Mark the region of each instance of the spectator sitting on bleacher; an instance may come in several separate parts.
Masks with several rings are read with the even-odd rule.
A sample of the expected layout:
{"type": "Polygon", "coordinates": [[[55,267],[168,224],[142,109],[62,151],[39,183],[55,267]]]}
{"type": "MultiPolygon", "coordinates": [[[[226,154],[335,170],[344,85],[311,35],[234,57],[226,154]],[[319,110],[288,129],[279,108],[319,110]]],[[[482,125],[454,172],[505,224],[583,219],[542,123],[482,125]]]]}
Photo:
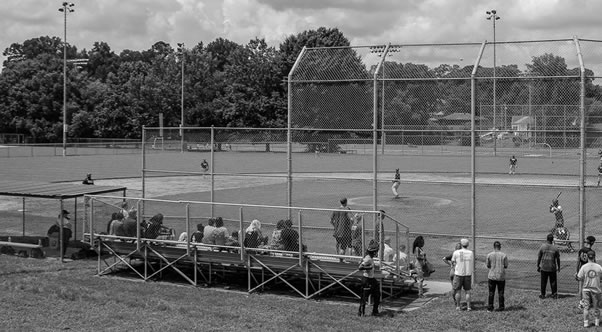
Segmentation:
{"type": "Polygon", "coordinates": [[[116,215],[117,219],[113,220],[111,223],[109,235],[122,236],[126,236],[123,219],[124,219],[123,213],[119,212],[116,215]]]}
{"type": "Polygon", "coordinates": [[[284,221],[286,227],[282,231],[281,235],[284,248],[283,250],[290,251],[299,251],[299,234],[296,230],[292,228],[293,224],[291,220],[288,219],[284,221]]]}
{"type": "Polygon", "coordinates": [[[225,245],[228,246],[235,247],[239,247],[240,245],[238,231],[234,231],[230,234],[232,235],[226,239],[226,241],[225,245]]]}
{"type": "Polygon", "coordinates": [[[151,218],[147,224],[147,225],[144,237],[150,239],[155,239],[159,236],[162,226],[163,220],[163,216],[160,212],[151,218]]]}
{"type": "Polygon", "coordinates": [[[180,242],[186,242],[188,237],[187,232],[182,232],[179,237],[178,240],[180,242]]]}
{"type": "Polygon", "coordinates": [[[229,233],[227,229],[224,225],[224,223],[222,217],[216,217],[215,222],[215,230],[213,231],[215,243],[217,245],[225,245],[227,239],[229,235],[229,233]]]}
{"type": "Polygon", "coordinates": [[[269,248],[275,250],[284,250],[284,244],[282,240],[282,231],[285,227],[286,228],[285,222],[284,220],[280,220],[276,223],[276,227],[273,232],[271,242],[269,248]]]}
{"type": "Polygon", "coordinates": [[[47,232],[47,236],[50,237],[60,238],[61,222],[61,218],[62,216],[63,232],[63,250],[62,255],[64,258],[71,236],[72,236],[71,225],[69,221],[71,219],[68,217],[69,213],[67,210],[62,210],[62,213],[58,215],[57,220],[54,225],[49,228],[47,232]]]}
{"type": "Polygon", "coordinates": [[[353,218],[353,223],[351,227],[351,244],[353,251],[354,256],[363,256],[362,247],[362,235],[363,231],[362,224],[362,215],[356,213],[353,218]]]}
{"type": "Polygon", "coordinates": [[[123,223],[123,227],[125,234],[125,236],[130,237],[137,237],[137,211],[134,209],[129,211],[129,217],[124,218],[123,223]]]}
{"type": "Polygon", "coordinates": [[[393,261],[399,264],[400,268],[404,268],[407,266],[407,262],[408,258],[407,254],[405,253],[406,247],[404,244],[400,244],[398,249],[398,253],[393,257],[393,261]]]}
{"type": "Polygon", "coordinates": [[[261,224],[259,220],[255,219],[251,223],[247,229],[246,229],[244,241],[244,246],[248,248],[258,248],[267,245],[268,241],[267,236],[263,236],[261,230],[261,224]]]}
{"type": "Polygon", "coordinates": [[[202,223],[198,223],[200,224],[197,224],[197,231],[193,232],[193,233],[191,236],[191,242],[201,243],[204,235],[204,226],[202,223]]]}
{"type": "Polygon", "coordinates": [[[395,251],[391,246],[391,239],[388,235],[384,240],[383,257],[383,261],[388,262],[394,262],[393,258],[395,255],[395,251]]]}
{"type": "Polygon", "coordinates": [[[202,243],[209,244],[215,244],[215,239],[214,230],[216,229],[215,224],[215,218],[209,218],[208,221],[208,225],[204,227],[203,235],[202,239],[202,243]]]}
{"type": "Polygon", "coordinates": [[[110,234],[111,230],[111,226],[113,222],[113,221],[118,219],[117,214],[119,212],[114,212],[113,214],[112,212],[111,218],[107,224],[106,234],[110,234]]]}

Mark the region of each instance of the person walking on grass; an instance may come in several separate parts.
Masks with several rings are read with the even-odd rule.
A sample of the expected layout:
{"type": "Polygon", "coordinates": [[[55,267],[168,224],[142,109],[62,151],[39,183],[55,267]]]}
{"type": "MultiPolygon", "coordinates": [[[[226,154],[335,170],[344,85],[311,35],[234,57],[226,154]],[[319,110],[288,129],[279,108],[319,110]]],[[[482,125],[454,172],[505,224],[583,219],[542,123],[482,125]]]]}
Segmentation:
{"type": "Polygon", "coordinates": [[[581,267],[577,275],[577,279],[583,283],[582,293],[583,303],[583,326],[587,328],[589,325],[589,309],[593,307],[594,313],[594,325],[599,327],[599,318],[600,314],[598,306],[601,300],[602,291],[600,285],[600,278],[602,275],[602,267],[594,261],[595,257],[595,253],[592,251],[587,252],[588,262],[581,267]]]}
{"type": "MultiPolygon", "coordinates": [[[[594,262],[595,260],[595,253],[592,248],[596,240],[595,236],[588,236],[585,240],[582,248],[578,252],[577,263],[575,276],[577,279],[577,275],[582,266],[588,263],[588,254],[590,251],[594,252],[594,262]]],[[[582,300],[583,299],[582,295],[581,290],[583,286],[581,281],[579,281],[579,292],[582,300]]],[[[579,308],[583,309],[583,304],[581,301],[579,304],[579,308]]]]}
{"type": "Polygon", "coordinates": [[[488,287],[489,291],[488,298],[488,306],[487,311],[492,312],[494,308],[494,300],[496,288],[498,292],[498,310],[502,312],[505,308],[504,302],[505,280],[505,272],[508,266],[508,260],[506,254],[501,251],[501,244],[498,240],[493,243],[494,251],[488,254],[486,260],[486,265],[489,270],[488,277],[488,287]]]}
{"type": "Polygon", "coordinates": [[[372,316],[379,316],[380,292],[380,286],[378,281],[374,275],[375,266],[374,262],[374,258],[377,254],[380,246],[375,241],[371,241],[361,262],[358,268],[359,270],[363,271],[363,276],[361,290],[360,307],[358,312],[358,316],[365,316],[365,307],[369,296],[372,296],[373,305],[372,312],[372,316]]]}
{"type": "Polygon", "coordinates": [[[452,264],[455,266],[453,286],[456,306],[456,310],[461,310],[461,292],[464,288],[466,300],[466,311],[472,311],[471,302],[471,291],[472,277],[474,262],[474,255],[472,251],[467,249],[469,245],[469,240],[464,238],[460,240],[462,248],[455,251],[452,255],[452,264]]]}
{"type": "Polygon", "coordinates": [[[557,299],[557,273],[560,269],[560,256],[559,249],[553,245],[554,236],[551,233],[547,235],[546,242],[539,248],[537,263],[537,271],[540,272],[541,277],[540,288],[541,293],[539,296],[540,300],[545,298],[548,278],[550,282],[551,292],[551,296],[553,299],[557,299]]]}

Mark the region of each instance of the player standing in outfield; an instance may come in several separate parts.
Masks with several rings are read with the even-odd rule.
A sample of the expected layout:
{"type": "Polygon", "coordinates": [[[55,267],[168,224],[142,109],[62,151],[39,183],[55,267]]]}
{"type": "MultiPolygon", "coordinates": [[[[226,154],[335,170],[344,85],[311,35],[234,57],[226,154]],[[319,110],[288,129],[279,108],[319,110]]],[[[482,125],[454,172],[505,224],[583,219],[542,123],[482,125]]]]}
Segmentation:
{"type": "Polygon", "coordinates": [[[600,164],[597,169],[598,169],[598,177],[597,186],[601,185],[600,184],[600,181],[602,177],[602,162],[601,160],[600,164]]]}
{"type": "Polygon", "coordinates": [[[395,196],[395,198],[399,198],[399,195],[397,189],[399,188],[400,184],[400,175],[398,167],[395,171],[394,180],[391,182],[393,182],[392,187],[392,191],[395,196]]]}
{"type": "Polygon", "coordinates": [[[203,177],[205,177],[205,173],[207,173],[209,169],[209,165],[205,158],[200,164],[201,170],[203,173],[203,177]]]}
{"type": "Polygon", "coordinates": [[[514,176],[516,168],[517,164],[517,159],[513,154],[509,161],[509,174],[514,176]]]}

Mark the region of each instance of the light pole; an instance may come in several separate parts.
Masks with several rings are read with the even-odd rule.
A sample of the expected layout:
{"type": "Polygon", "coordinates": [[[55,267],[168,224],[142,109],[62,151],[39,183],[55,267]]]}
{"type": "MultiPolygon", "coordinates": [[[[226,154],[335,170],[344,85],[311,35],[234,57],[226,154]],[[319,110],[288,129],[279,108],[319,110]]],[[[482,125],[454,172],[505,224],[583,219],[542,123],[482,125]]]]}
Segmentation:
{"type": "Polygon", "coordinates": [[[67,116],[66,107],[67,95],[66,91],[67,85],[66,83],[67,79],[67,70],[66,72],[67,64],[67,57],[66,53],[67,49],[67,13],[74,12],[74,4],[67,2],[63,2],[62,7],[57,10],[64,13],[64,28],[63,51],[63,136],[62,134],[63,157],[67,156],[66,155],[67,127],[67,116]]]}
{"type": "Polygon", "coordinates": [[[493,24],[493,121],[494,143],[494,156],[496,156],[497,135],[496,124],[496,21],[501,18],[497,15],[497,11],[494,9],[490,11],[486,11],[487,16],[487,20],[491,20],[493,24]]]}
{"type": "Polygon", "coordinates": [[[184,134],[183,129],[184,131],[184,60],[185,44],[183,43],[178,43],[179,50],[181,57],[181,121],[180,125],[181,147],[181,152],[184,152],[184,134]]]}

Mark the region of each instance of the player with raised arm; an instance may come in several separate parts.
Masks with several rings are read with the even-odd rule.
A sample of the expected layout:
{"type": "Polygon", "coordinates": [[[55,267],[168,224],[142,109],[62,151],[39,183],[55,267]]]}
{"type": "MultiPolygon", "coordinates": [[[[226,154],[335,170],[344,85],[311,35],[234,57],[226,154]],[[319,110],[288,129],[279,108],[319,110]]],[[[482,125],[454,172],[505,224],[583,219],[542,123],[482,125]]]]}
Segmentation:
{"type": "Polygon", "coordinates": [[[392,185],[392,191],[395,196],[394,198],[399,198],[399,194],[398,191],[397,191],[400,185],[400,177],[399,168],[395,169],[394,180],[392,180],[393,184],[392,185]]]}
{"type": "MultiPolygon", "coordinates": [[[[549,211],[555,215],[556,220],[555,227],[552,229],[554,230],[558,228],[563,228],[564,226],[563,210],[561,206],[559,204],[558,198],[556,198],[552,200],[552,204],[550,206],[549,211]]],[[[559,195],[557,197],[561,195],[559,193],[559,195]]]]}

